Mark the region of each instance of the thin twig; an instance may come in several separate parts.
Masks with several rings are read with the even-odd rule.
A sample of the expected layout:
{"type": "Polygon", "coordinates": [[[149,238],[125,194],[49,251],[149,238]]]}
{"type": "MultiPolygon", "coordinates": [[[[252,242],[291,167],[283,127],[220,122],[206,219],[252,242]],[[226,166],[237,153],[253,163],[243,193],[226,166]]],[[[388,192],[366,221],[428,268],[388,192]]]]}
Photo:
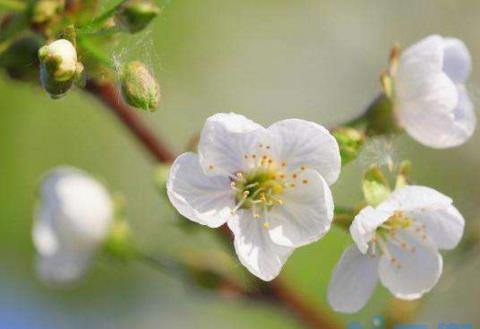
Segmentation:
{"type": "Polygon", "coordinates": [[[171,163],[175,158],[174,153],[164,144],[160,142],[160,141],[140,119],[129,106],[124,103],[114,84],[110,83],[100,83],[93,80],[88,80],[86,86],[87,91],[94,95],[106,105],[130,131],[147,151],[159,162],[171,163]]]}

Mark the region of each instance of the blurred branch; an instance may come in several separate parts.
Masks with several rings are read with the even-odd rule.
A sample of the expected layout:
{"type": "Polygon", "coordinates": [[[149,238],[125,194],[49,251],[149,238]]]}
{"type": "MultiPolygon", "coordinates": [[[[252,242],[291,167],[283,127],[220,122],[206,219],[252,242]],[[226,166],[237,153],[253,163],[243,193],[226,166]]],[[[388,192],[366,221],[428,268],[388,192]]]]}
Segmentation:
{"type": "Polygon", "coordinates": [[[111,109],[117,117],[130,131],[137,139],[144,148],[159,162],[173,162],[175,155],[165,144],[160,141],[140,119],[134,111],[127,105],[123,102],[122,97],[118,92],[114,84],[109,82],[102,82],[102,83],[92,80],[88,80],[86,86],[86,90],[104,103],[107,107],[111,109]]]}
{"type": "MultiPolygon", "coordinates": [[[[297,316],[308,328],[323,329],[339,329],[340,325],[335,322],[327,313],[322,311],[319,307],[312,305],[303,298],[303,296],[290,287],[280,279],[267,283],[255,278],[255,285],[260,289],[256,290],[245,289],[229,279],[221,281],[217,288],[220,293],[225,293],[226,286],[230,292],[236,292],[238,295],[255,300],[262,300],[276,303],[284,307],[297,316]]],[[[114,84],[107,82],[100,83],[93,80],[88,80],[86,86],[86,90],[97,98],[113,111],[120,120],[131,132],[149,153],[159,162],[172,162],[175,158],[175,154],[151,132],[149,128],[141,122],[136,113],[131,110],[122,100],[114,84]]],[[[224,225],[221,230],[216,231],[224,238],[231,239],[231,234],[227,227],[224,225]]],[[[155,267],[159,266],[162,271],[166,270],[161,264],[157,264],[153,258],[148,257],[142,259],[155,267]]]]}

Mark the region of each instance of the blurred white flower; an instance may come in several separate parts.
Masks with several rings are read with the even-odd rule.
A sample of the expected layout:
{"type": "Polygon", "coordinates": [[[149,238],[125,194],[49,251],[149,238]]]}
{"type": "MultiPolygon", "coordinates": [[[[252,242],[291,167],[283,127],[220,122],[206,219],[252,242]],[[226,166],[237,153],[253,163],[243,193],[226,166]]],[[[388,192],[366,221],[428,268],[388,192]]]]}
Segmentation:
{"type": "Polygon", "coordinates": [[[97,251],[108,235],[113,217],[113,204],[110,196],[106,189],[98,182],[80,170],[68,167],[59,167],[48,173],[42,182],[40,192],[40,202],[34,215],[33,236],[33,241],[38,254],[37,261],[37,271],[41,279],[47,283],[54,285],[69,283],[78,279],[87,271],[97,251]]]}
{"type": "Polygon", "coordinates": [[[333,217],[333,202],[329,186],[337,180],[340,172],[340,155],[336,141],[325,128],[315,123],[296,119],[283,120],[265,128],[240,115],[220,113],[210,117],[203,128],[198,148],[198,154],[186,153],[178,157],[172,166],[167,186],[168,195],[171,202],[182,215],[193,221],[215,228],[227,223],[235,237],[234,246],[241,263],[253,274],[266,281],[276,277],[294,248],[314,242],[324,236],[330,228],[333,217]]]}
{"type": "Polygon", "coordinates": [[[363,307],[375,289],[378,279],[397,298],[409,300],[419,298],[434,287],[442,272],[442,258],[438,249],[453,249],[458,243],[463,235],[464,223],[463,217],[453,205],[450,198],[428,187],[416,186],[406,186],[395,191],[383,202],[375,208],[367,206],[356,216],[350,228],[350,232],[356,245],[350,246],[343,254],[339,262],[334,269],[328,291],[329,302],[336,311],[351,313],[358,311],[363,307]]]}
{"type": "Polygon", "coordinates": [[[421,40],[404,51],[399,58],[398,67],[391,72],[394,77],[394,112],[400,125],[417,141],[427,146],[435,148],[445,148],[457,146],[466,142],[473,134],[476,124],[476,119],[473,106],[465,87],[465,83],[470,74],[471,68],[471,58],[468,50],[461,40],[453,38],[445,38],[437,35],[433,35],[421,40]]]}

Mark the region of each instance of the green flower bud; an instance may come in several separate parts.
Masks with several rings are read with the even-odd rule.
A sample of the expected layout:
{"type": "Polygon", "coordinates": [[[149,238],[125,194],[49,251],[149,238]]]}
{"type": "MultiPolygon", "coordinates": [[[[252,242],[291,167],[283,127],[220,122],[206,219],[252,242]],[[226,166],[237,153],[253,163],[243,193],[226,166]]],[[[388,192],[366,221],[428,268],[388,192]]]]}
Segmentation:
{"type": "Polygon", "coordinates": [[[390,195],[391,191],[389,184],[386,178],[378,166],[373,166],[365,172],[362,183],[362,187],[365,199],[365,200],[369,205],[374,207],[378,205],[386,199],[390,195]]]}
{"type": "Polygon", "coordinates": [[[147,0],[127,0],[120,6],[117,13],[115,17],[117,24],[125,29],[131,33],[135,33],[140,31],[144,29],[156,16],[160,14],[161,10],[154,2],[147,0]]]}
{"type": "Polygon", "coordinates": [[[54,98],[58,98],[64,95],[69,90],[77,76],[83,71],[83,65],[77,61],[77,55],[76,50],[72,43],[65,39],[59,39],[39,49],[38,53],[38,57],[40,61],[40,81],[45,90],[54,98]]]}
{"type": "Polygon", "coordinates": [[[133,61],[124,65],[121,71],[121,81],[122,93],[125,100],[131,106],[152,112],[159,106],[160,98],[160,88],[158,83],[153,75],[143,63],[138,61],[133,61]]]}
{"type": "Polygon", "coordinates": [[[357,158],[363,145],[365,141],[365,134],[358,130],[353,128],[347,127],[341,127],[333,130],[333,135],[336,139],[340,149],[340,153],[342,161],[342,165],[345,165],[351,161],[357,158]]]}
{"type": "Polygon", "coordinates": [[[39,0],[34,3],[32,8],[31,17],[32,22],[39,24],[47,23],[60,13],[64,8],[65,4],[65,0],[39,0]]]}
{"type": "Polygon", "coordinates": [[[398,169],[395,187],[396,189],[404,187],[408,185],[409,178],[411,171],[411,167],[412,165],[410,161],[406,160],[404,160],[399,164],[398,169]]]}

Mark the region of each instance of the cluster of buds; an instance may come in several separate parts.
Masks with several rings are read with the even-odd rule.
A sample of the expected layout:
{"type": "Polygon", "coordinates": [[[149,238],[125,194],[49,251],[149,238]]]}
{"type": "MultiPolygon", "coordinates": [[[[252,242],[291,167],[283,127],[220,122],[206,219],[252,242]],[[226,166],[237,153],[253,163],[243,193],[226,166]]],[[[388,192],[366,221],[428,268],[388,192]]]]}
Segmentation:
{"type": "Polygon", "coordinates": [[[38,53],[40,62],[40,80],[43,87],[49,94],[53,98],[58,98],[63,96],[71,87],[73,83],[83,72],[83,65],[77,60],[77,52],[73,44],[69,41],[65,39],[60,39],[40,48],[38,53]]]}

